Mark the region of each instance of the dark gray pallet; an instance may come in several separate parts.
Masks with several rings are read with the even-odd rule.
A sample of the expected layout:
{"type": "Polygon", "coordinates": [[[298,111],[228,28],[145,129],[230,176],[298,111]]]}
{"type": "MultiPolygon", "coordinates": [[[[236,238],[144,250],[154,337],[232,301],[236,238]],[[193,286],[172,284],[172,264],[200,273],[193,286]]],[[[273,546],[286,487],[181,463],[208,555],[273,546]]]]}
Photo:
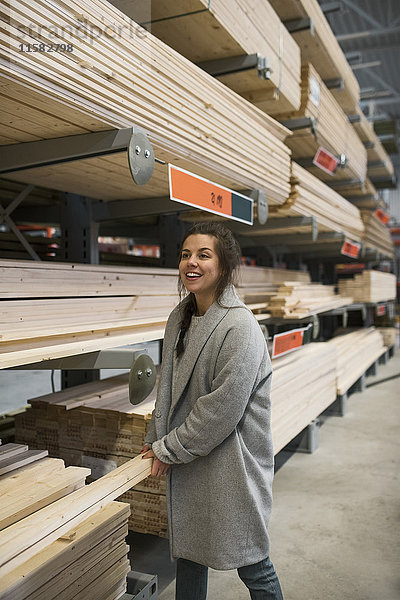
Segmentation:
{"type": "Polygon", "coordinates": [[[153,575],[130,571],[127,576],[127,592],[121,596],[118,600],[158,600],[158,579],[157,575],[153,575]]]}

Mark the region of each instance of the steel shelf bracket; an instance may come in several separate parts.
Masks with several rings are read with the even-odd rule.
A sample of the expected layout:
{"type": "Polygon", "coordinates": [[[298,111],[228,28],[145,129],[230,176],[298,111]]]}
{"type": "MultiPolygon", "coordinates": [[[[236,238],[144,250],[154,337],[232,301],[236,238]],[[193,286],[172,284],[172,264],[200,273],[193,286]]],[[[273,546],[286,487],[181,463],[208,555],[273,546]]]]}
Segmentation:
{"type": "Polygon", "coordinates": [[[88,158],[104,156],[129,150],[128,151],[129,164],[134,182],[141,186],[151,178],[154,168],[155,159],[153,150],[146,133],[142,128],[135,126],[125,129],[115,129],[31,142],[26,142],[3,146],[0,162],[0,175],[40,167],[59,164],[88,158]]]}

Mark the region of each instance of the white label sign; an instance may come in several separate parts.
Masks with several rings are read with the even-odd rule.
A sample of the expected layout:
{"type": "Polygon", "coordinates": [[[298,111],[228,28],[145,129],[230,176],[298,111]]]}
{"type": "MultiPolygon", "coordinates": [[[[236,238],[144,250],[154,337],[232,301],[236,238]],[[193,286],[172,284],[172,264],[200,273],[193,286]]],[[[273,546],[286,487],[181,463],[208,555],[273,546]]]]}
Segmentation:
{"type": "Polygon", "coordinates": [[[320,102],[320,86],[317,80],[314,76],[310,75],[310,92],[309,96],[311,101],[313,102],[315,106],[319,106],[320,102]]]}

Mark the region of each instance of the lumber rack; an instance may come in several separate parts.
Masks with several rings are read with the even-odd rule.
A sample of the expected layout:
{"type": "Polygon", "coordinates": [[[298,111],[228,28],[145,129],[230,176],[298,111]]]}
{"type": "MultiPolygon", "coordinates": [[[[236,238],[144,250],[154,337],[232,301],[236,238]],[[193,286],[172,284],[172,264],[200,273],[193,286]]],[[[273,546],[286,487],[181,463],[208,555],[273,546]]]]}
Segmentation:
{"type": "Polygon", "coordinates": [[[257,74],[260,79],[269,80],[271,73],[271,69],[269,61],[267,57],[262,56],[257,53],[249,55],[239,55],[231,57],[210,60],[197,63],[197,66],[212,76],[216,77],[226,75],[237,73],[254,69],[257,69],[257,74]]]}

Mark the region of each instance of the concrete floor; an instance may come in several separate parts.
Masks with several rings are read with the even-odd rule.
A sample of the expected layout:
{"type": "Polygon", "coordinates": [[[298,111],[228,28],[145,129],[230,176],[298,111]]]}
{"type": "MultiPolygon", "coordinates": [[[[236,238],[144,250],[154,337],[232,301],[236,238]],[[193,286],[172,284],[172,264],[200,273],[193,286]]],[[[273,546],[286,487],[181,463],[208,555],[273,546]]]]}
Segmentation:
{"type": "MultiPolygon", "coordinates": [[[[350,396],[345,417],[328,417],[319,431],[319,447],[312,455],[296,453],[277,471],[274,484],[274,505],[270,527],[272,551],[271,557],[280,578],[285,600],[400,600],[399,497],[399,449],[400,377],[374,385],[379,380],[400,374],[400,351],[386,364],[379,367],[377,376],[367,378],[367,390],[350,396]]],[[[236,571],[222,572],[210,570],[208,600],[249,600],[249,593],[237,576],[236,571]]],[[[159,600],[174,600],[174,581],[160,587],[159,600]]],[[[160,540],[159,544],[165,554],[164,569],[172,571],[175,566],[167,560],[167,540],[160,540]]]]}

